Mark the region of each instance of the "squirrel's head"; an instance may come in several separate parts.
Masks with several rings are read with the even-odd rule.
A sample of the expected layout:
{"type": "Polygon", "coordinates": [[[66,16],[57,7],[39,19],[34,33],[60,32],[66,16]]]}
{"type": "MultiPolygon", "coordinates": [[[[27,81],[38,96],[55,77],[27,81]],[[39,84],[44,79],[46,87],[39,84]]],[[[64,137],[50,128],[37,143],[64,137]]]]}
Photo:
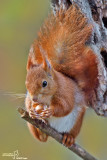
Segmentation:
{"type": "Polygon", "coordinates": [[[44,64],[37,65],[39,66],[33,65],[29,68],[29,69],[27,73],[26,80],[26,87],[28,91],[29,95],[34,102],[43,103],[48,103],[50,97],[51,98],[53,96],[56,91],[57,85],[55,81],[55,72],[51,66],[48,60],[45,59],[43,63],[44,64]]]}

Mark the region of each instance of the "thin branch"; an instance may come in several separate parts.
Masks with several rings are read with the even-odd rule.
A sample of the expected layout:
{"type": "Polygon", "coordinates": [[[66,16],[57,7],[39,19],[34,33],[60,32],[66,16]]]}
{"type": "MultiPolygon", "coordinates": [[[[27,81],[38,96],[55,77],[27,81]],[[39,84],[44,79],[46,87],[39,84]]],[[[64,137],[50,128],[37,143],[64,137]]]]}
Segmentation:
{"type": "MultiPolygon", "coordinates": [[[[18,112],[21,114],[21,118],[22,118],[38,128],[45,133],[53,138],[57,141],[62,144],[62,134],[59,133],[48,125],[49,124],[46,124],[40,120],[36,119],[31,119],[28,113],[28,112],[21,108],[18,108],[18,112]]],[[[85,160],[99,160],[97,159],[90,154],[79,145],[76,143],[75,144],[68,148],[68,149],[72,151],[79,156],[85,160]]]]}

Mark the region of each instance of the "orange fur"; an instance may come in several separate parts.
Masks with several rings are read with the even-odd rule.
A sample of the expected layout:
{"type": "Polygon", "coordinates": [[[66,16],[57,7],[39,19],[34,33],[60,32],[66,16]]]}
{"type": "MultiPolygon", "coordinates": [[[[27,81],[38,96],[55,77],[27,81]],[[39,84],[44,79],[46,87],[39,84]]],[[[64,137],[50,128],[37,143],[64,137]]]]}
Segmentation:
{"type": "MultiPolygon", "coordinates": [[[[26,107],[30,113],[31,117],[33,114],[33,118],[37,118],[35,113],[35,109],[32,104],[32,101],[36,101],[38,103],[42,106],[47,105],[48,109],[46,110],[41,107],[42,109],[38,116],[41,119],[47,119],[49,120],[51,116],[56,118],[64,118],[73,112],[74,120],[73,128],[70,128],[68,139],[71,139],[70,142],[67,139],[67,144],[71,144],[73,135],[74,139],[78,134],[80,130],[87,103],[91,104],[95,100],[94,91],[97,86],[97,77],[98,73],[97,68],[96,57],[94,53],[90,47],[86,45],[86,43],[90,36],[92,31],[92,25],[88,24],[86,19],[77,7],[72,6],[66,11],[61,8],[54,16],[53,12],[45,22],[42,28],[38,34],[38,37],[33,44],[30,51],[28,59],[27,68],[26,86],[28,93],[26,100],[26,107]],[[48,85],[44,89],[42,86],[43,81],[46,81],[48,85]],[[76,115],[76,108],[78,113],[76,115]]],[[[35,129],[31,124],[28,128],[32,131],[30,132],[41,141],[47,141],[47,136],[42,133],[39,129],[35,129]]],[[[63,141],[64,143],[68,135],[64,135],[65,139],[63,141]]]]}
{"type": "MultiPolygon", "coordinates": [[[[32,135],[39,140],[43,142],[46,142],[48,137],[45,133],[42,132],[37,128],[32,125],[33,124],[27,123],[29,129],[32,135]]],[[[30,111],[32,104],[32,102],[29,96],[27,95],[25,102],[25,105],[28,112],[30,111]]]]}
{"type": "Polygon", "coordinates": [[[40,131],[41,130],[37,128],[32,125],[33,124],[28,123],[28,127],[32,135],[40,141],[45,142],[47,141],[48,136],[44,133],[40,131]]]}
{"type": "Polygon", "coordinates": [[[75,137],[79,134],[82,124],[85,112],[86,108],[83,108],[79,115],[78,114],[78,119],[76,121],[74,126],[71,130],[70,133],[71,133],[73,137],[75,137]]]}
{"type": "MultiPolygon", "coordinates": [[[[90,36],[92,32],[92,25],[87,23],[87,20],[77,7],[73,6],[71,6],[66,12],[62,9],[58,10],[55,16],[52,12],[49,17],[45,22],[42,28],[38,34],[38,37],[33,44],[32,49],[33,47],[33,53],[34,54],[30,53],[28,63],[29,64],[32,57],[32,63],[36,64],[37,65],[42,63],[43,61],[42,54],[40,49],[40,45],[42,47],[45,53],[45,54],[50,61],[55,70],[56,70],[72,78],[77,82],[80,87],[86,94],[87,102],[91,104],[93,100],[92,101],[94,94],[94,89],[97,87],[98,83],[97,77],[98,75],[96,57],[94,53],[90,47],[86,45],[86,43],[90,36]]],[[[27,67],[28,69],[31,67],[27,67]]]]}
{"type": "MultiPolygon", "coordinates": [[[[43,105],[47,105],[49,109],[53,110],[52,111],[48,118],[50,119],[50,116],[56,117],[56,119],[62,117],[64,117],[70,114],[75,108],[79,109],[78,114],[75,118],[75,113],[76,114],[74,111],[74,119],[76,118],[77,119],[73,122],[70,123],[74,123],[74,127],[71,129],[73,130],[72,132],[70,127],[70,135],[74,135],[73,136],[74,139],[78,134],[81,127],[83,116],[85,112],[85,106],[84,95],[77,85],[73,80],[61,73],[56,71],[51,67],[53,66],[48,66],[48,62],[46,62],[45,65],[35,66],[29,69],[26,79],[26,85],[28,92],[28,94],[26,100],[26,107],[29,113],[30,111],[30,109],[34,108],[35,110],[36,106],[33,102],[36,98],[36,102],[37,106],[39,104],[45,106],[43,105]],[[46,88],[43,88],[42,85],[43,80],[47,81],[48,84],[46,88]],[[79,106],[80,108],[80,109],[78,108],[79,106]]],[[[29,124],[28,126],[30,130],[34,137],[38,138],[39,140],[44,142],[47,140],[47,136],[38,129],[33,126],[29,124]]],[[[39,114],[36,112],[38,115],[42,113],[44,118],[45,110],[44,111],[42,106],[41,113],[39,109],[39,114]]],[[[47,119],[47,114],[49,113],[46,113],[46,115],[45,119],[47,119]]],[[[42,119],[42,117],[39,118],[42,119]]],[[[36,119],[36,114],[35,117],[36,119]]]]}

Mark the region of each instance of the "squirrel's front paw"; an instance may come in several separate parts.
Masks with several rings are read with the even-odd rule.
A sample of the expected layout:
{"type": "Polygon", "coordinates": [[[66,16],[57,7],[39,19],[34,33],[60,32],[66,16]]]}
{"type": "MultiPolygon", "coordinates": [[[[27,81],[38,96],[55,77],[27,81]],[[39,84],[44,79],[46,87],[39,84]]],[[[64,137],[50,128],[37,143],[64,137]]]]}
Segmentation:
{"type": "Polygon", "coordinates": [[[29,111],[29,116],[33,119],[38,118],[39,120],[40,116],[39,114],[43,111],[42,110],[45,108],[41,105],[36,105],[36,108],[35,106],[31,107],[31,109],[29,111]]]}
{"type": "Polygon", "coordinates": [[[44,108],[46,109],[42,110],[43,111],[39,114],[42,119],[45,119],[50,117],[54,114],[53,109],[49,108],[44,108]]]}
{"type": "Polygon", "coordinates": [[[29,110],[29,115],[32,119],[39,118],[39,117],[34,108],[33,108],[29,110]]]}
{"type": "Polygon", "coordinates": [[[38,119],[44,119],[48,118],[52,116],[54,112],[52,111],[54,110],[45,106],[39,105],[38,106],[34,108],[32,107],[29,112],[29,116],[33,119],[37,118],[38,119]]]}

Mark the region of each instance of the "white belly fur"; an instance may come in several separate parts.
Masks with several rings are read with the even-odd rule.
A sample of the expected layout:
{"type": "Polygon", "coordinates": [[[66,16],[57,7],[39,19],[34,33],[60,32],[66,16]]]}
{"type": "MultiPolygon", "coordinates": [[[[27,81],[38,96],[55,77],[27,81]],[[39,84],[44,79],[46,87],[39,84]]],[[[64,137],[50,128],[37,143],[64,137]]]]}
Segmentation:
{"type": "Polygon", "coordinates": [[[66,132],[66,133],[70,131],[73,127],[75,124],[76,120],[78,116],[78,114],[80,111],[81,109],[82,111],[82,107],[74,107],[74,108],[71,113],[66,116],[58,118],[59,117],[52,117],[48,119],[48,121],[51,127],[55,129],[56,130],[61,133],[66,132]]]}

